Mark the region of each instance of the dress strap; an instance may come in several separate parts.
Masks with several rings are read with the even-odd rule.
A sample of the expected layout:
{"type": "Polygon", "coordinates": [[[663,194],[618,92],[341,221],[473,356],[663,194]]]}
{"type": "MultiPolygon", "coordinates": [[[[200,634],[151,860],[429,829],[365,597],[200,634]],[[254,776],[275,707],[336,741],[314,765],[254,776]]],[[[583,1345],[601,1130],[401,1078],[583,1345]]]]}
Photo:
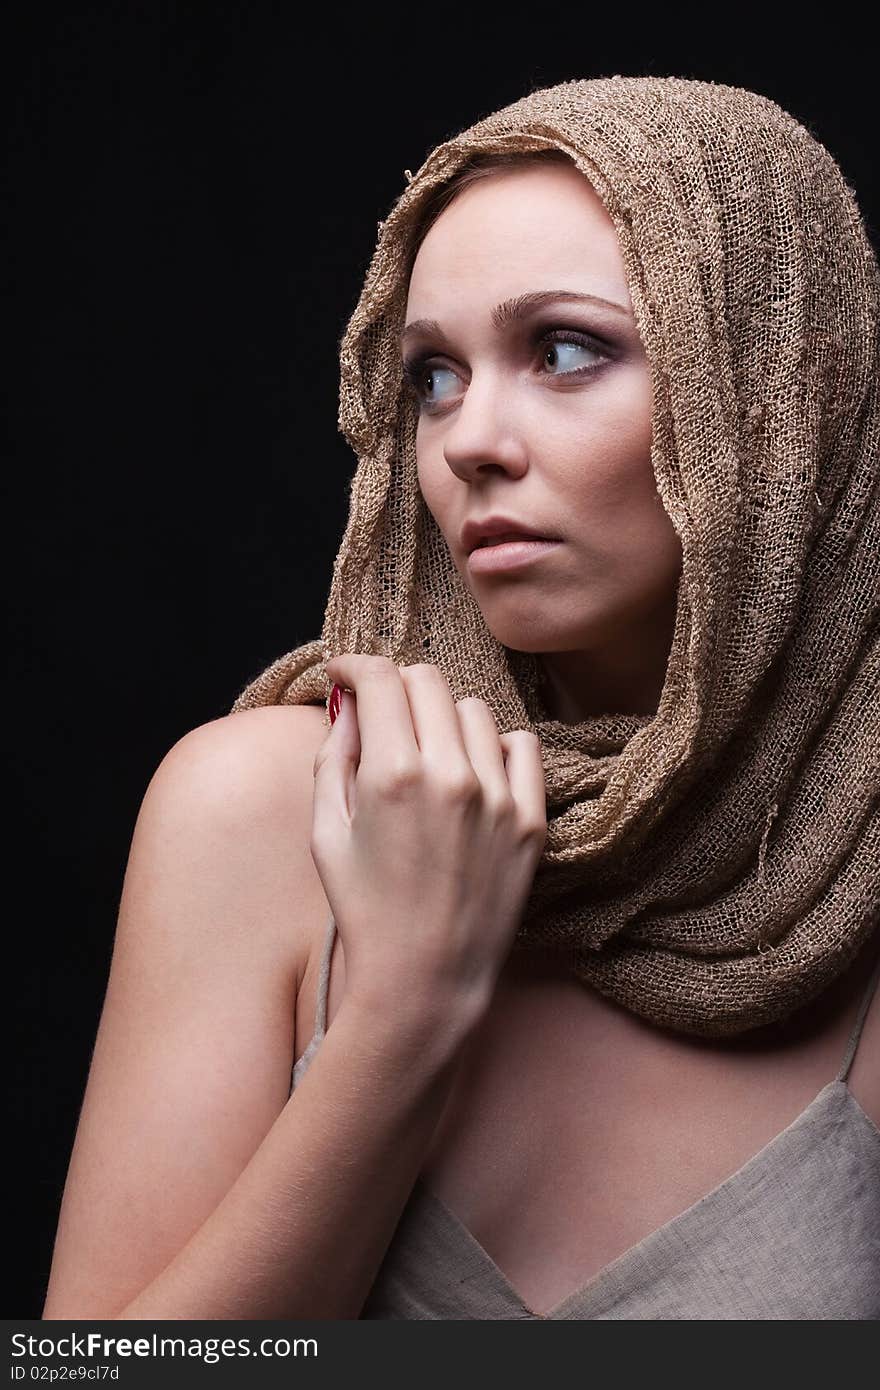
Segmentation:
{"type": "Polygon", "coordinates": [[[880,957],[876,962],[860,1005],[847,1045],[844,1058],[836,1078],[839,1081],[846,1081],[859,1041],[866,1016],[880,978],[880,957]]]}
{"type": "Polygon", "coordinates": [[[316,1020],[313,1034],[307,1047],[292,1069],[290,1093],[294,1090],[297,1084],[307,1069],[325,1034],[331,963],[336,931],[335,919],[331,910],[327,924],[317,986],[316,1020]]]}

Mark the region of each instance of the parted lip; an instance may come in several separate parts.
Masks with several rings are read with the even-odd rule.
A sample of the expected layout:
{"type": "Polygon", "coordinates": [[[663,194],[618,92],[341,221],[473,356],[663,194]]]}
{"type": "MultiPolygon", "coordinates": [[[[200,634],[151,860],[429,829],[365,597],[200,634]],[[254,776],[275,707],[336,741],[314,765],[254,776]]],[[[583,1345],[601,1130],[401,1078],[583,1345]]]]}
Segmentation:
{"type": "Polygon", "coordinates": [[[526,539],[557,540],[558,538],[536,530],[513,518],[494,515],[483,519],[466,521],[461,531],[461,541],[463,549],[469,554],[475,549],[489,542],[497,541],[502,537],[509,540],[526,539]]]}

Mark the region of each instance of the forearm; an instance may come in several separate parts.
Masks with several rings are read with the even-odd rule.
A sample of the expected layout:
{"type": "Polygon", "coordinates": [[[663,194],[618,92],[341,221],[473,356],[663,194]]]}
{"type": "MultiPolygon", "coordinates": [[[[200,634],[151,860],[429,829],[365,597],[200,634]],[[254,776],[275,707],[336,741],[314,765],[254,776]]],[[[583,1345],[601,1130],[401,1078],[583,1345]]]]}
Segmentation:
{"type": "Polygon", "coordinates": [[[445,1106],[462,1050],[473,1026],[387,1020],[366,1026],[363,1016],[343,1003],[305,1075],[256,1152],[221,1202],[160,1275],[113,1316],[118,1319],[345,1319],[359,1316],[445,1106]]]}

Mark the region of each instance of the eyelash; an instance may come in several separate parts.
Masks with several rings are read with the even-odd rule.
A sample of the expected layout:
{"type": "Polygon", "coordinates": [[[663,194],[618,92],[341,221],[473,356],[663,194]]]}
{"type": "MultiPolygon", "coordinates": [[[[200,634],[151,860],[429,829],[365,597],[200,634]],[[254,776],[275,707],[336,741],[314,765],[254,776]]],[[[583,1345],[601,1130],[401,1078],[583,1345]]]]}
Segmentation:
{"type": "MultiPolygon", "coordinates": [[[[595,339],[588,335],[570,330],[554,330],[542,333],[536,339],[533,345],[535,351],[557,342],[565,342],[586,348],[599,354],[603,360],[590,366],[552,374],[560,378],[584,378],[603,367],[610,358],[602,345],[595,339]]],[[[422,398],[419,389],[422,375],[429,367],[434,354],[427,352],[404,361],[402,370],[405,385],[418,402],[420,409],[435,415],[444,403],[433,406],[422,398]]],[[[448,371],[454,370],[438,362],[438,367],[448,371]]]]}

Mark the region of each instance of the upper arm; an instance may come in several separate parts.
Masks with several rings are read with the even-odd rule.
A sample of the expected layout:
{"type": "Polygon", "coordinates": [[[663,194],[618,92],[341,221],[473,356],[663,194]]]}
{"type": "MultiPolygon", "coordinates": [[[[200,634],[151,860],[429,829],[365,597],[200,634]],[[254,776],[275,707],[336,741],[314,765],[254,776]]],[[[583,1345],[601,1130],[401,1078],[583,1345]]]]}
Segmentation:
{"type": "Polygon", "coordinates": [[[287,1101],[293,1048],[295,999],[308,954],[305,923],[315,910],[317,875],[309,850],[314,755],[325,733],[319,708],[300,706],[243,711],[192,730],[167,754],[146,791],[136,825],[124,881],[109,977],[63,1197],[43,1318],[109,1317],[158,1275],[213,1211],[254,1153],[287,1101]]]}

